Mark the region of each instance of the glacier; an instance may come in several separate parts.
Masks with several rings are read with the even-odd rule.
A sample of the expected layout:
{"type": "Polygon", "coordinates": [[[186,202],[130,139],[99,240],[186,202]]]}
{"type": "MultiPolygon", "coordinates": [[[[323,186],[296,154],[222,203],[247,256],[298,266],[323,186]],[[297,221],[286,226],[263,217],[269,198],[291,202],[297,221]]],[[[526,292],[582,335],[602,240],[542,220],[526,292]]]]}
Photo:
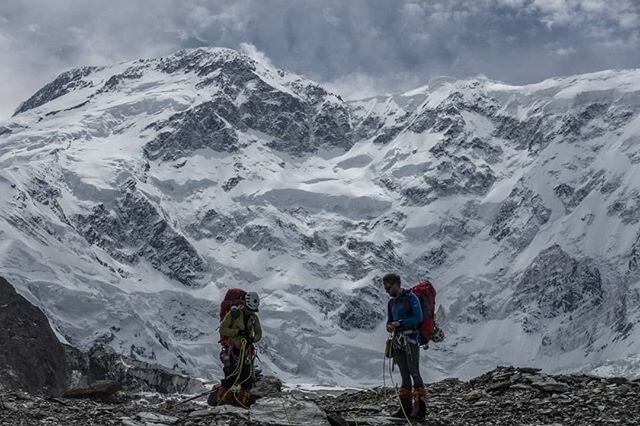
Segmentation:
{"type": "Polygon", "coordinates": [[[503,364],[541,367],[548,372],[575,371],[636,375],[640,289],[640,70],[614,70],[552,79],[519,87],[483,78],[466,79],[436,78],[411,92],[349,101],[310,80],[229,49],[203,48],[180,51],[162,58],[134,60],[107,67],[85,67],[65,72],[17,107],[15,115],[0,124],[0,271],[27,299],[44,310],[60,340],[82,349],[104,342],[123,354],[212,380],[222,374],[217,345],[218,305],[229,286],[259,291],[265,338],[259,345],[260,367],[289,383],[371,387],[382,382],[386,296],[379,281],[384,272],[397,271],[407,285],[428,277],[436,285],[447,340],[422,352],[422,371],[429,382],[452,376],[468,378],[503,364]]]}

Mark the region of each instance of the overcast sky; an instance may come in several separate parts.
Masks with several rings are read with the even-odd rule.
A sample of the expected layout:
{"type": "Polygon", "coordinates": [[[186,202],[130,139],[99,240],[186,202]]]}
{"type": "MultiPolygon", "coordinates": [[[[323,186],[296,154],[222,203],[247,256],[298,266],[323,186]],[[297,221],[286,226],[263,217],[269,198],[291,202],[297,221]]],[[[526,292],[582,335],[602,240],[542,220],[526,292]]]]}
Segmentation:
{"type": "Polygon", "coordinates": [[[221,46],[244,50],[267,58],[275,65],[328,84],[350,98],[378,93],[402,91],[426,84],[431,77],[441,75],[460,77],[484,75],[490,78],[516,84],[539,81],[547,77],[616,68],[640,68],[640,0],[224,0],[0,0],[0,120],[10,116],[18,104],[62,71],[80,65],[103,65],[134,58],[159,56],[184,47],[221,46]]]}

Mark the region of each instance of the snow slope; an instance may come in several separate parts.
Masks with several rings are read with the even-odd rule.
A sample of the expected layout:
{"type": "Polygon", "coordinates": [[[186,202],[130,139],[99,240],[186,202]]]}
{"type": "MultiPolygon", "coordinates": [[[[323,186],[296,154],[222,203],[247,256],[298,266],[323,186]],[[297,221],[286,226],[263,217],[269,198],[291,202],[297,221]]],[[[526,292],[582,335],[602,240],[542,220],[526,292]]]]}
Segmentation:
{"type": "Polygon", "coordinates": [[[259,346],[263,368],[290,382],[336,385],[375,384],[381,381],[386,297],[378,280],[387,271],[398,271],[408,283],[428,276],[437,286],[446,317],[446,343],[431,346],[422,360],[428,381],[451,376],[469,377],[499,364],[536,365],[551,371],[631,371],[640,342],[637,324],[640,280],[640,70],[612,71],[554,79],[527,86],[511,86],[487,80],[436,79],[408,93],[347,103],[313,82],[227,49],[194,49],[155,59],[132,61],[104,68],[88,67],[64,73],[20,106],[13,118],[0,125],[0,270],[30,301],[44,308],[60,338],[83,349],[100,340],[129,355],[209,378],[221,374],[216,352],[218,303],[228,286],[239,286],[261,292],[265,339],[259,346]]]}

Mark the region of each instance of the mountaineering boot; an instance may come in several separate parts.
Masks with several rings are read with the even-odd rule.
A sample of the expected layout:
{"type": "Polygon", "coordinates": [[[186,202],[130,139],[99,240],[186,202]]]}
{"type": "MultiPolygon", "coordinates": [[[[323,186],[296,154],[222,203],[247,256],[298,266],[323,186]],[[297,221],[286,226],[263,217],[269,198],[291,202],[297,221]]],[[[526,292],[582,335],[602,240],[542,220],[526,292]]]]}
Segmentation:
{"type": "Polygon", "coordinates": [[[410,388],[400,388],[398,395],[400,402],[401,406],[398,411],[392,414],[391,417],[402,418],[408,418],[412,413],[412,393],[410,388]]]}
{"type": "Polygon", "coordinates": [[[220,386],[215,394],[215,398],[213,398],[214,393],[212,392],[209,396],[208,401],[208,405],[214,406],[228,404],[229,398],[231,394],[230,390],[226,387],[221,385],[220,386]]]}
{"type": "Polygon", "coordinates": [[[238,396],[238,401],[243,408],[248,408],[249,406],[249,399],[250,395],[249,390],[242,389],[239,393],[238,396]]]}
{"type": "Polygon", "coordinates": [[[414,388],[413,395],[413,404],[412,417],[416,419],[424,419],[426,415],[426,402],[427,392],[426,388],[423,386],[414,388]]]}
{"type": "Polygon", "coordinates": [[[208,396],[207,399],[207,404],[210,406],[216,406],[217,404],[217,392],[211,391],[208,396]]]}

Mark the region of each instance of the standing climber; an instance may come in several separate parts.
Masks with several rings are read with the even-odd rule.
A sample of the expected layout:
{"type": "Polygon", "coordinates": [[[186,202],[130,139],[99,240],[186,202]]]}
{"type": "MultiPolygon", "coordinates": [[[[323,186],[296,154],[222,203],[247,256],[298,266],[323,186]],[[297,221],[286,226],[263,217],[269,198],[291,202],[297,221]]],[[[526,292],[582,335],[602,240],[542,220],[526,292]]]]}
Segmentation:
{"type": "Polygon", "coordinates": [[[402,380],[399,396],[401,406],[399,410],[391,416],[395,417],[413,417],[419,419],[425,418],[426,412],[426,389],[419,370],[419,348],[422,342],[418,328],[423,319],[423,311],[418,297],[408,290],[402,288],[400,276],[391,272],[383,277],[383,285],[390,298],[388,305],[387,326],[387,331],[393,333],[392,340],[392,351],[394,363],[398,365],[402,380]]]}
{"type": "Polygon", "coordinates": [[[220,325],[220,334],[224,342],[222,358],[223,358],[225,378],[221,381],[221,385],[217,392],[218,403],[223,403],[229,401],[232,386],[239,385],[241,389],[237,398],[238,403],[245,408],[249,406],[250,391],[254,384],[254,361],[256,353],[254,344],[262,339],[262,330],[257,314],[260,301],[257,292],[247,292],[244,297],[244,303],[236,306],[231,306],[229,310],[225,315],[220,325]]]}

